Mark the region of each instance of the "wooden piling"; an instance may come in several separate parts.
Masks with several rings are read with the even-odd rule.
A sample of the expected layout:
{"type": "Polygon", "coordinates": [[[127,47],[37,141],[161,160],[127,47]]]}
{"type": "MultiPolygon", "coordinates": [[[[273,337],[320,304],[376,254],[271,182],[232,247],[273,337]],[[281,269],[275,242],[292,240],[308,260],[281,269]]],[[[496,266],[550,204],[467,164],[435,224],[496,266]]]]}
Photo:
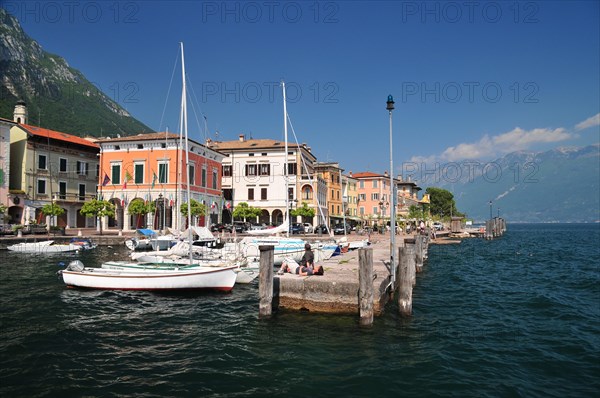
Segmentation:
{"type": "Polygon", "coordinates": [[[373,322],[373,301],[374,297],[373,282],[373,248],[362,248],[358,250],[359,268],[359,305],[360,325],[365,326],[371,325],[373,322]]]}
{"type": "Polygon", "coordinates": [[[274,255],[274,246],[270,245],[261,245],[259,248],[260,254],[259,277],[259,318],[267,318],[271,317],[272,313],[273,287],[273,277],[274,255]]]}
{"type": "Polygon", "coordinates": [[[405,246],[398,249],[399,255],[400,270],[399,275],[399,283],[398,306],[400,314],[404,316],[410,316],[412,313],[412,291],[413,285],[411,271],[411,267],[414,273],[414,264],[415,258],[414,245],[410,244],[405,244],[405,246]]]}
{"type": "Polygon", "coordinates": [[[423,236],[418,234],[415,238],[415,259],[416,273],[420,273],[422,271],[423,263],[423,236]]]}

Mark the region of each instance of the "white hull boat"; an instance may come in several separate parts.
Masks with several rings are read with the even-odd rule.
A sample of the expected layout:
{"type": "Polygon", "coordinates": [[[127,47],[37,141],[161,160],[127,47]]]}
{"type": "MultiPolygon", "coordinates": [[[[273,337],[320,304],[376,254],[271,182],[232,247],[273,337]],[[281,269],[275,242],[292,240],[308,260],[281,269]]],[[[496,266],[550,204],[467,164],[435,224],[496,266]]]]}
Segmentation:
{"type": "Polygon", "coordinates": [[[47,241],[39,242],[25,242],[12,245],[7,247],[8,250],[21,253],[49,254],[54,253],[77,252],[83,250],[91,249],[96,247],[96,245],[92,245],[91,242],[82,240],[74,240],[67,244],[56,244],[51,240],[47,241]]]}
{"type": "Polygon", "coordinates": [[[64,283],[68,286],[75,287],[110,290],[140,290],[155,291],[198,290],[209,289],[207,290],[229,291],[233,288],[236,278],[235,266],[225,267],[191,267],[180,269],[123,269],[85,268],[80,261],[73,261],[65,270],[61,271],[64,283]]]}
{"type": "Polygon", "coordinates": [[[162,257],[155,262],[144,262],[134,263],[123,261],[113,261],[105,262],[100,266],[104,269],[109,269],[122,271],[127,270],[191,270],[206,267],[233,267],[236,274],[235,283],[246,284],[250,283],[259,275],[259,263],[255,262],[245,265],[235,265],[225,261],[220,261],[192,260],[192,262],[185,258],[171,259],[162,257]]]}

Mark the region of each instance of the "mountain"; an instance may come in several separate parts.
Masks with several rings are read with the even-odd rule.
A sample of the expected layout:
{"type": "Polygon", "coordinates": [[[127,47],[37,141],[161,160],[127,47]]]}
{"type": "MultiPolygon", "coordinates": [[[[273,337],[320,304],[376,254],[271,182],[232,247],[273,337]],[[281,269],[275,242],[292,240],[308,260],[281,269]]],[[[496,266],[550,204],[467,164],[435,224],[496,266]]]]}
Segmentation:
{"type": "Polygon", "coordinates": [[[455,181],[460,174],[447,167],[446,174],[442,165],[440,175],[447,177],[440,178],[438,183],[430,183],[420,182],[422,186],[432,185],[450,190],[454,195],[459,211],[466,213],[468,217],[480,221],[490,218],[490,199],[492,203],[492,212],[495,217],[499,213],[510,222],[600,222],[600,144],[579,148],[559,148],[544,152],[529,152],[521,151],[508,154],[491,162],[468,166],[462,165],[462,179],[455,181]],[[469,175],[468,170],[474,171],[469,175]]]}
{"type": "Polygon", "coordinates": [[[0,116],[12,120],[14,108],[17,101],[22,100],[27,104],[29,116],[28,124],[37,125],[41,116],[43,127],[80,136],[121,135],[132,135],[145,132],[152,132],[152,130],[134,118],[124,109],[99,90],[80,72],[70,67],[63,58],[46,52],[38,43],[30,38],[22,29],[17,19],[7,13],[4,9],[0,8],[0,116]]]}

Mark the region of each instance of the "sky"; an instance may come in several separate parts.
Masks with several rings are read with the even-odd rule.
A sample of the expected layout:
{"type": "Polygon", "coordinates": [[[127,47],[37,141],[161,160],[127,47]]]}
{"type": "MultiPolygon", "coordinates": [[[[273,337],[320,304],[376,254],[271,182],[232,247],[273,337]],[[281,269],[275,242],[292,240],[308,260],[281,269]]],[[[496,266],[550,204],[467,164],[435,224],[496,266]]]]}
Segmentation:
{"type": "Polygon", "coordinates": [[[401,172],[406,164],[490,160],[516,150],[542,151],[561,146],[583,146],[600,142],[600,6],[598,1],[288,1],[94,1],[36,2],[3,0],[2,7],[19,19],[25,32],[41,44],[45,50],[61,56],[138,119],[156,131],[178,131],[181,85],[179,42],[184,42],[189,95],[188,104],[190,136],[195,139],[233,140],[241,134],[254,138],[283,139],[283,108],[280,81],[286,81],[289,116],[298,141],[307,143],[320,161],[337,161],[346,172],[372,171],[382,173],[390,168],[389,114],[386,109],[387,96],[392,94],[396,105],[392,115],[394,174],[401,172]]]}

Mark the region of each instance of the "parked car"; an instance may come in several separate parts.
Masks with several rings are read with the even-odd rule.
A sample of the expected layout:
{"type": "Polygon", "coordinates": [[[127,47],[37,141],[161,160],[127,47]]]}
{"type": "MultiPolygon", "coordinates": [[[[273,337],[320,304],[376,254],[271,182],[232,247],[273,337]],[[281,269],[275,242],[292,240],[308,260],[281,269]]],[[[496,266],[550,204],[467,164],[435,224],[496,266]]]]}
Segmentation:
{"type": "Polygon", "coordinates": [[[250,226],[249,230],[263,230],[267,228],[268,227],[264,224],[259,224],[255,223],[250,226]]]}
{"type": "Polygon", "coordinates": [[[314,232],[315,234],[319,233],[324,234],[328,233],[328,230],[326,225],[325,224],[321,224],[314,228],[314,232]]]}
{"type": "Polygon", "coordinates": [[[349,224],[346,224],[345,228],[344,229],[344,224],[336,224],[333,229],[334,234],[345,234],[343,233],[349,234],[351,230],[351,228],[349,224]]]}
{"type": "Polygon", "coordinates": [[[305,233],[313,233],[314,229],[311,223],[305,223],[303,224],[305,233]]]}
{"type": "Polygon", "coordinates": [[[240,221],[234,221],[233,227],[235,228],[236,233],[242,233],[248,230],[249,228],[246,222],[240,221]]]}
{"type": "Polygon", "coordinates": [[[440,222],[434,222],[433,224],[433,228],[438,231],[444,230],[443,229],[443,224],[440,222]]]}
{"type": "Polygon", "coordinates": [[[212,224],[210,227],[211,232],[224,232],[222,231],[228,232],[232,232],[232,228],[231,224],[224,224],[218,223],[216,224],[212,224]]]}
{"type": "Polygon", "coordinates": [[[290,233],[295,234],[300,234],[305,232],[304,229],[304,225],[299,223],[293,223],[290,228],[290,233]]]}

